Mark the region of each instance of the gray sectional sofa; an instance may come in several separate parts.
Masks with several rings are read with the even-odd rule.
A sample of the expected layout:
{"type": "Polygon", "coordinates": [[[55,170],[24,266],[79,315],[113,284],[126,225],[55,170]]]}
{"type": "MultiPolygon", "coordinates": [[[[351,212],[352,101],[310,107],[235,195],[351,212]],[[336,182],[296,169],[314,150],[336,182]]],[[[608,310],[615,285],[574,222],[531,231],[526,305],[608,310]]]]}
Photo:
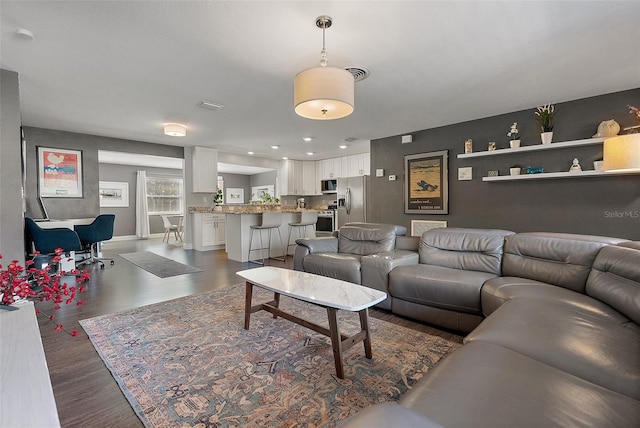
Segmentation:
{"type": "MultiPolygon", "coordinates": [[[[428,231],[410,248],[411,238],[404,237],[402,249],[385,249],[386,256],[367,254],[359,257],[360,283],[366,286],[369,267],[377,269],[373,285],[389,293],[388,309],[395,313],[468,333],[463,346],[444,359],[395,404],[384,404],[367,408],[344,423],[345,427],[412,426],[480,427],[561,426],[640,427],[640,244],[614,238],[554,233],[514,233],[509,231],[452,228],[428,231]],[[401,251],[397,258],[406,262],[396,264],[394,251],[401,251]]],[[[306,269],[306,257],[313,254],[313,242],[300,242],[296,268],[306,269]]],[[[338,245],[333,257],[338,258],[345,247],[338,245]]],[[[340,276],[340,271],[332,270],[331,275],[340,276]]],[[[390,229],[388,225],[369,229],[390,229]]]]}

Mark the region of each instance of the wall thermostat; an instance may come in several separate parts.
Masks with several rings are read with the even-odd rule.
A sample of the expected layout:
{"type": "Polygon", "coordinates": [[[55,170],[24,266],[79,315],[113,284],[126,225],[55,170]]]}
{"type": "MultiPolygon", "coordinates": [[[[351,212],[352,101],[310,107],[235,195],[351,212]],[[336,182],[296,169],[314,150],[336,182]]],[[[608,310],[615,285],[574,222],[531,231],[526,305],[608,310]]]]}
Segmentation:
{"type": "Polygon", "coordinates": [[[397,175],[389,175],[389,178],[388,176],[389,181],[395,181],[397,177],[395,176],[397,175]]]}

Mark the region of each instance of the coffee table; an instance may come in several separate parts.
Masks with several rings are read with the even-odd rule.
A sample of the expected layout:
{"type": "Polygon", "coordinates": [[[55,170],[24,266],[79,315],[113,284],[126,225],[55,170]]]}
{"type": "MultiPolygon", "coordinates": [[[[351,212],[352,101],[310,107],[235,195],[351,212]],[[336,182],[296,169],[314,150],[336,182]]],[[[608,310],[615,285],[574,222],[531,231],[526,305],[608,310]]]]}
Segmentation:
{"type": "Polygon", "coordinates": [[[273,314],[274,320],[278,316],[329,337],[331,340],[337,377],[344,379],[342,352],[363,341],[366,357],[372,359],[371,337],[368,320],[368,308],[384,300],[388,296],[384,292],[348,282],[298,271],[273,267],[261,267],[237,272],[237,274],[246,280],[245,313],[244,328],[249,329],[251,313],[264,310],[273,314]],[[287,296],[326,308],[329,325],[329,329],[281,310],[279,304],[281,295],[287,296]],[[339,332],[336,314],[338,310],[345,310],[359,313],[361,331],[352,336],[348,336],[339,332]],[[274,300],[252,306],[253,285],[274,292],[274,300]]]}

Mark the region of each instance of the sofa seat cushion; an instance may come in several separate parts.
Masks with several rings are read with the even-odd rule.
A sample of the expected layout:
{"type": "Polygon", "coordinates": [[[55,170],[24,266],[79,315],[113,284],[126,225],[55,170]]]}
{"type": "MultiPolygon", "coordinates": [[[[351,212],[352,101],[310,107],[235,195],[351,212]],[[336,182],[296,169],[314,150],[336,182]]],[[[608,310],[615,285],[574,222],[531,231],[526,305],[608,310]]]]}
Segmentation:
{"type": "Polygon", "coordinates": [[[485,282],[481,292],[481,302],[484,315],[488,316],[504,303],[510,299],[522,297],[539,300],[540,304],[553,303],[568,307],[578,311],[600,317],[609,322],[627,326],[636,326],[631,320],[616,310],[596,299],[564,288],[529,279],[513,277],[498,277],[485,282]]]}
{"type": "MultiPolygon", "coordinates": [[[[446,427],[576,427],[635,427],[640,417],[640,406],[638,401],[579,378],[521,354],[490,343],[472,342],[458,349],[441,361],[400,400],[400,404],[421,414],[446,427]]],[[[403,426],[401,419],[396,426],[403,426]]]]}
{"type": "Polygon", "coordinates": [[[428,306],[467,313],[481,315],[480,296],[480,290],[485,281],[496,277],[496,275],[484,272],[469,271],[437,266],[419,264],[415,265],[400,266],[391,271],[389,275],[389,294],[395,299],[399,299],[428,306]]]}
{"type": "Polygon", "coordinates": [[[588,314],[562,305],[535,299],[512,299],[505,303],[464,339],[466,343],[486,342],[501,346],[530,357],[543,363],[624,395],[640,400],[640,333],[620,325],[604,321],[601,317],[588,314]]]}
{"type": "Polygon", "coordinates": [[[338,279],[350,282],[357,284],[361,284],[361,256],[355,254],[333,253],[319,253],[307,255],[303,260],[303,267],[305,272],[338,279]]]}
{"type": "MultiPolygon", "coordinates": [[[[388,294],[388,276],[391,271],[401,265],[418,264],[418,255],[417,251],[398,250],[389,251],[362,257],[361,262],[362,285],[382,291],[388,294]]],[[[391,296],[387,295],[387,298],[376,306],[384,309],[391,310],[391,296]]]]}
{"type": "Polygon", "coordinates": [[[385,402],[360,410],[357,414],[338,424],[337,428],[361,428],[384,427],[409,427],[432,428],[442,428],[442,425],[436,423],[424,416],[407,408],[391,402],[385,402]]]}

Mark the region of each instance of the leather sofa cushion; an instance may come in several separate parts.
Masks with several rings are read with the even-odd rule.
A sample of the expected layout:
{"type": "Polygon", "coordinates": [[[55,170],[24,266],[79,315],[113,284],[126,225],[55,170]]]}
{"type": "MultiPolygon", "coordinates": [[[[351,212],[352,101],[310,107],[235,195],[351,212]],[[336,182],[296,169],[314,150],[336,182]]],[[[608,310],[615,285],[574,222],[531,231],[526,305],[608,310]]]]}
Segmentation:
{"type": "Polygon", "coordinates": [[[446,267],[419,264],[415,265],[400,266],[392,270],[389,275],[389,293],[393,298],[434,307],[473,314],[481,314],[480,297],[480,290],[484,282],[497,276],[490,273],[453,269],[446,267]]]}
{"type": "Polygon", "coordinates": [[[361,428],[384,427],[399,427],[442,428],[442,425],[438,424],[421,414],[392,402],[385,402],[361,410],[355,415],[337,425],[338,428],[361,428]]]}
{"type": "Polygon", "coordinates": [[[464,339],[466,343],[487,342],[507,348],[588,381],[640,401],[640,333],[636,330],[605,321],[601,318],[559,305],[534,299],[512,299],[504,304],[464,339]]]}
{"type": "Polygon", "coordinates": [[[303,261],[303,268],[305,272],[338,279],[350,282],[357,284],[361,284],[361,256],[353,254],[329,253],[319,253],[317,254],[310,254],[305,257],[303,261]]]}
{"type": "Polygon", "coordinates": [[[361,255],[366,255],[393,250],[395,245],[394,225],[379,225],[380,227],[374,228],[355,226],[349,226],[345,225],[339,229],[338,240],[338,252],[361,255]]]}
{"type": "Polygon", "coordinates": [[[362,285],[387,293],[387,298],[376,306],[384,309],[391,310],[391,297],[388,293],[388,287],[389,273],[395,268],[402,265],[418,264],[418,253],[413,251],[399,250],[395,250],[361,257],[361,267],[362,285]]]}
{"type": "Polygon", "coordinates": [[[502,276],[510,276],[526,278],[567,288],[584,294],[586,281],[594,261],[600,249],[606,245],[622,242],[621,239],[592,236],[557,233],[521,233],[505,237],[502,271],[502,276]]]}
{"type": "MultiPolygon", "coordinates": [[[[518,353],[490,343],[472,342],[455,351],[440,362],[400,400],[400,404],[446,427],[577,427],[633,427],[640,419],[640,407],[637,401],[562,371],[518,353]]],[[[404,427],[400,418],[395,426],[404,427]]]]}
{"type": "Polygon", "coordinates": [[[630,319],[606,304],[589,296],[574,292],[565,288],[543,283],[538,281],[515,277],[498,277],[485,282],[481,291],[481,302],[484,315],[488,316],[504,303],[513,298],[537,299],[541,305],[549,302],[561,305],[585,313],[600,317],[608,322],[626,326],[637,326],[630,319]]]}
{"type": "Polygon", "coordinates": [[[439,228],[430,230],[422,234],[419,251],[420,257],[420,263],[456,269],[484,272],[500,275],[501,269],[501,261],[503,249],[504,237],[514,233],[509,231],[484,229],[450,228],[439,228]]]}
{"type": "Polygon", "coordinates": [[[633,320],[640,325],[640,250],[618,246],[609,246],[602,249],[597,256],[587,281],[586,290],[587,294],[607,304],[633,320]]]}

